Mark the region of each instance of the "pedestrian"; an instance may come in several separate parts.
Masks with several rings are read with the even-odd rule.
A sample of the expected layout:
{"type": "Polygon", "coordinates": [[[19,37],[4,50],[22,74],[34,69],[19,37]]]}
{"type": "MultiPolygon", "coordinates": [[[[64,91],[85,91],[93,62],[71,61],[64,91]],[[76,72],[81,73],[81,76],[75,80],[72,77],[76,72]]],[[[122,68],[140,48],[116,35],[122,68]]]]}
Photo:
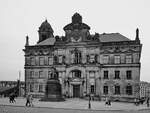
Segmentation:
{"type": "Polygon", "coordinates": [[[111,103],[110,96],[108,100],[108,105],[112,106],[111,105],[111,103]]]}
{"type": "Polygon", "coordinates": [[[148,108],[149,106],[149,97],[148,97],[146,102],[147,106],[148,108]]]}
{"type": "Polygon", "coordinates": [[[105,100],[105,105],[109,105],[108,101],[108,97],[106,97],[105,100]]]}
{"type": "Polygon", "coordinates": [[[12,103],[16,102],[15,99],[15,94],[11,93],[9,96],[9,102],[12,103]]]}
{"type": "Polygon", "coordinates": [[[33,97],[34,96],[30,95],[30,106],[34,107],[33,106],[33,97]]]}
{"type": "Polygon", "coordinates": [[[26,98],[26,106],[30,106],[30,95],[27,95],[26,98]]]}

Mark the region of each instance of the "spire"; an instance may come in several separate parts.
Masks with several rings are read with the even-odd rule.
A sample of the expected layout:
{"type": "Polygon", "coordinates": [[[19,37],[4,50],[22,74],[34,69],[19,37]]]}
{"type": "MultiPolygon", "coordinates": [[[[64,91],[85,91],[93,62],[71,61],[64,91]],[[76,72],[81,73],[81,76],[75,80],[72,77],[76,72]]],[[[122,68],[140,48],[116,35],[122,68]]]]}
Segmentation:
{"type": "Polygon", "coordinates": [[[27,34],[26,38],[26,42],[25,46],[29,46],[29,38],[27,34]]]}
{"type": "Polygon", "coordinates": [[[139,40],[139,29],[137,27],[136,32],[136,36],[135,40],[139,40]]]}
{"type": "Polygon", "coordinates": [[[135,40],[137,41],[141,41],[139,39],[139,29],[137,27],[136,32],[136,36],[135,40]]]}

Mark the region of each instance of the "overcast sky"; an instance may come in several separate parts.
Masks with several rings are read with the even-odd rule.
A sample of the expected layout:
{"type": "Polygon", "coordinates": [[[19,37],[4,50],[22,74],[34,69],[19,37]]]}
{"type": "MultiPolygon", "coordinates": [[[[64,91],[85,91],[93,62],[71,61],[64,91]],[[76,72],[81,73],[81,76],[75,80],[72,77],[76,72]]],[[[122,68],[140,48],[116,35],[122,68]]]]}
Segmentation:
{"type": "Polygon", "coordinates": [[[83,19],[83,22],[89,25],[91,28],[90,32],[93,33],[97,32],[101,34],[102,33],[114,33],[118,32],[127,37],[133,40],[135,39],[135,31],[138,26],[140,31],[139,34],[141,42],[143,45],[141,59],[141,81],[150,81],[150,73],[149,75],[150,67],[150,24],[150,0],[0,0],[0,80],[17,80],[19,75],[19,69],[21,72],[21,80],[24,80],[24,53],[22,50],[25,44],[25,36],[29,34],[29,41],[31,45],[36,44],[38,40],[38,28],[45,19],[50,23],[54,31],[54,35],[64,35],[63,27],[67,24],[71,22],[71,18],[74,13],[77,12],[81,14],[83,19]]]}

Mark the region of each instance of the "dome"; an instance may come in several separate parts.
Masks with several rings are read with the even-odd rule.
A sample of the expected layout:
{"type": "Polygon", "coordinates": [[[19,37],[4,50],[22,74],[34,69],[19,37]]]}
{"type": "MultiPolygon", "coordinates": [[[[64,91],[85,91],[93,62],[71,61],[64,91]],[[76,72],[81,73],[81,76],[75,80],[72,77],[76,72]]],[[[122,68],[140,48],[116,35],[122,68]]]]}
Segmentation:
{"type": "Polygon", "coordinates": [[[82,23],[82,17],[79,13],[75,13],[72,17],[72,23],[82,23]]]}
{"type": "Polygon", "coordinates": [[[75,13],[72,17],[72,23],[69,24],[64,27],[64,30],[69,30],[80,29],[78,30],[86,29],[90,30],[90,28],[87,24],[83,23],[82,22],[82,17],[79,13],[75,13]]]}
{"type": "Polygon", "coordinates": [[[41,24],[40,28],[39,26],[39,31],[51,31],[53,34],[53,30],[51,26],[48,22],[47,19],[41,24]]]}

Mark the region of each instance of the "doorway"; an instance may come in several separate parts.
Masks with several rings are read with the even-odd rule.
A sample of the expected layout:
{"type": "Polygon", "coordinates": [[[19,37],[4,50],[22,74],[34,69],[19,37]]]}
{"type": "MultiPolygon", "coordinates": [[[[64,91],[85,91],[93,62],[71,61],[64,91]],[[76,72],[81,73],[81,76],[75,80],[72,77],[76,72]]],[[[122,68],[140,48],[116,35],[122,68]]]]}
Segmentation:
{"type": "Polygon", "coordinates": [[[73,97],[75,98],[79,98],[80,96],[80,85],[73,85],[73,97]]]}

